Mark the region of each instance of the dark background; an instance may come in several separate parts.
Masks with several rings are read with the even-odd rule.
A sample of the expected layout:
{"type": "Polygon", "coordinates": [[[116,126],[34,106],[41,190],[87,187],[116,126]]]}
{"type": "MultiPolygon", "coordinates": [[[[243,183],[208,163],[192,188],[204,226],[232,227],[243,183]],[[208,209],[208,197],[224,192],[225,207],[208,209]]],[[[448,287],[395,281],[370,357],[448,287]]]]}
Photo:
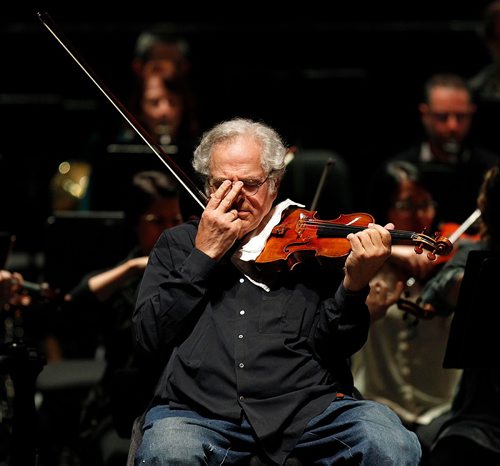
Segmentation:
{"type": "Polygon", "coordinates": [[[235,2],[231,4],[140,2],[125,8],[79,2],[48,2],[20,7],[3,7],[0,25],[1,62],[0,83],[0,115],[2,127],[0,146],[1,230],[14,231],[17,237],[16,249],[32,253],[43,249],[45,219],[50,213],[49,181],[60,161],[74,157],[92,132],[103,125],[116,124],[122,118],[39,21],[36,11],[46,11],[92,69],[121,101],[125,101],[132,81],[130,66],[135,39],[143,29],[155,23],[186,36],[191,46],[192,76],[201,128],[205,129],[224,118],[246,116],[264,120],[279,130],[290,144],[335,150],[348,162],[361,209],[363,191],[367,177],[379,162],[416,141],[421,131],[417,108],[424,80],[434,72],[449,71],[470,77],[489,61],[489,55],[478,33],[485,1],[463,2],[366,2],[305,2],[298,6],[269,2],[235,2]],[[276,12],[266,11],[272,5],[276,12]]]}

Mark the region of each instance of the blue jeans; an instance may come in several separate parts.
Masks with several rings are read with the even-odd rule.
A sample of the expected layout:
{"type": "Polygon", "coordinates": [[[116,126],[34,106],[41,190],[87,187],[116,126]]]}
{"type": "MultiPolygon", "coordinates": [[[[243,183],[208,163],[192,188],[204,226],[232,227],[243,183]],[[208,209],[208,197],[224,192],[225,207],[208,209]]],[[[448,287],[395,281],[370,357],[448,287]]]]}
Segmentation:
{"type": "MultiPolygon", "coordinates": [[[[421,449],[416,435],[405,428],[392,410],[379,403],[346,397],[334,401],[324,412],[310,421],[291,455],[297,457],[304,466],[341,464],[379,466],[418,466],[421,455],[421,449]]],[[[239,423],[205,418],[192,411],[182,410],[171,410],[168,406],[160,405],[150,409],[145,418],[143,440],[137,451],[135,461],[135,465],[173,465],[177,466],[212,465],[229,465],[246,464],[251,456],[258,450],[257,439],[245,417],[239,423]]]]}

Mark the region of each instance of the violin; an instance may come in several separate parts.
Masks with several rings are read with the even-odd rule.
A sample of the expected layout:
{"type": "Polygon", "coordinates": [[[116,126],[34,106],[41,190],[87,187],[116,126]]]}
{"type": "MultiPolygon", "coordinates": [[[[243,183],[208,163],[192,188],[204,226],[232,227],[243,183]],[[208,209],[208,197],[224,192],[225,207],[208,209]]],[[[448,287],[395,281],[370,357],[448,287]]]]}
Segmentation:
{"type": "MultiPolygon", "coordinates": [[[[362,213],[344,214],[333,220],[322,220],[318,218],[316,211],[295,208],[284,212],[281,223],[274,227],[263,250],[255,261],[259,268],[271,267],[280,270],[287,268],[291,270],[298,264],[312,258],[321,263],[343,264],[350,251],[350,242],[346,239],[347,235],[367,228],[368,224],[374,222],[374,218],[370,214],[362,213]]],[[[436,260],[436,256],[449,254],[453,246],[449,239],[436,232],[434,239],[426,234],[400,230],[389,230],[393,243],[402,244],[415,244],[415,253],[420,254],[426,249],[429,260],[436,260]]]]}
{"type": "MultiPolygon", "coordinates": [[[[440,231],[448,237],[448,239],[452,245],[460,238],[466,238],[473,241],[480,241],[480,233],[468,234],[465,232],[477,221],[481,214],[480,210],[476,209],[472,213],[461,225],[450,222],[442,224],[440,227],[440,231]]],[[[431,309],[426,309],[421,305],[423,299],[419,298],[414,301],[404,298],[400,298],[397,302],[398,308],[405,313],[405,316],[409,314],[413,315],[418,319],[428,320],[433,318],[440,313],[433,308],[431,309]]],[[[438,265],[447,261],[453,256],[449,253],[438,258],[438,265]]]]}

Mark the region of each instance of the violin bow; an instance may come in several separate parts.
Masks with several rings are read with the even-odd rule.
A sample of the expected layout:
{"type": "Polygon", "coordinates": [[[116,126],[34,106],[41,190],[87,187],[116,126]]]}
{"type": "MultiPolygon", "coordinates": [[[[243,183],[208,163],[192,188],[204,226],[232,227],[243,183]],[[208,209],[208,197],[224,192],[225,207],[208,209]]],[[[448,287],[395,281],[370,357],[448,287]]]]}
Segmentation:
{"type": "Polygon", "coordinates": [[[335,160],[331,156],[326,162],[322,172],[321,177],[314,196],[310,209],[312,211],[316,210],[316,207],[318,203],[320,196],[323,191],[328,175],[335,164],[335,160]]]}
{"type": "Polygon", "coordinates": [[[69,55],[80,67],[91,80],[110,102],[131,127],[138,134],[151,150],[169,170],[176,179],[187,191],[202,208],[204,209],[208,200],[207,198],[164,150],[159,145],[154,143],[145,129],[141,126],[137,120],[115,96],[84,60],[73,46],[64,36],[49,15],[45,12],[37,12],[37,16],[45,27],[69,55]]]}
{"type": "Polygon", "coordinates": [[[481,212],[479,208],[476,208],[476,209],[448,238],[453,245],[457,239],[472,225],[473,225],[476,220],[481,216],[481,212]]]}

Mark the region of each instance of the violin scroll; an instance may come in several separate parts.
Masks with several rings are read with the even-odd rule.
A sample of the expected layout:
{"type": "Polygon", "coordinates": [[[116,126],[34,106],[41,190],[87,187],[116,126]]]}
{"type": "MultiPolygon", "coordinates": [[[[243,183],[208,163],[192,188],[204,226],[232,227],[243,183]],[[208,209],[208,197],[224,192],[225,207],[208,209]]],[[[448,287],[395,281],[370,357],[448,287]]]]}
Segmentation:
{"type": "Polygon", "coordinates": [[[425,248],[428,251],[427,255],[428,259],[433,261],[436,260],[436,256],[442,256],[449,255],[453,248],[452,242],[446,237],[437,232],[434,234],[434,238],[424,234],[425,232],[419,234],[415,233],[412,241],[416,243],[414,249],[417,254],[421,254],[425,248]]]}

